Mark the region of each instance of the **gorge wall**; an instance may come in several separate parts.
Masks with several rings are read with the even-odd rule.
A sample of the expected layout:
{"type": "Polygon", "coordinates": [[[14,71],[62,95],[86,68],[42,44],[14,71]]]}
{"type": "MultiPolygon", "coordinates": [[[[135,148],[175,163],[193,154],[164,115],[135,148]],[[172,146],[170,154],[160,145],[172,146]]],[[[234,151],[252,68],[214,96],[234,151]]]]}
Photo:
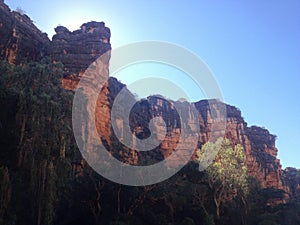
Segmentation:
{"type": "Polygon", "coordinates": [[[5,3],[1,0],[0,3],[0,58],[8,61],[12,64],[19,64],[25,61],[35,61],[39,60],[43,57],[48,54],[48,49],[50,45],[50,41],[46,33],[42,33],[33,23],[31,19],[26,15],[20,12],[11,11],[5,3]]]}
{"type": "Polygon", "coordinates": [[[90,64],[94,61],[101,55],[109,50],[110,50],[110,31],[103,22],[90,22],[82,25],[78,31],[71,32],[66,28],[62,26],[55,27],[56,34],[53,36],[50,49],[50,54],[53,61],[61,62],[64,64],[65,70],[69,78],[75,78],[84,72],[90,64]]]}
{"type": "Polygon", "coordinates": [[[45,57],[50,57],[55,62],[59,62],[63,63],[66,74],[66,76],[69,80],[63,80],[62,82],[64,87],[71,89],[74,87],[68,87],[70,80],[78,80],[78,76],[82,74],[92,62],[105,52],[111,49],[110,42],[110,29],[106,27],[103,22],[94,22],[94,21],[83,24],[80,29],[72,32],[62,26],[55,27],[56,34],[52,38],[51,42],[46,33],[43,33],[36,27],[31,19],[21,11],[11,11],[7,5],[1,0],[0,3],[0,58],[6,60],[15,65],[28,61],[37,61],[45,57]]]}
{"type": "MultiPolygon", "coordinates": [[[[6,6],[2,0],[0,4],[0,58],[14,64],[19,64],[25,61],[36,61],[46,56],[50,57],[54,63],[62,62],[64,66],[65,76],[62,80],[62,87],[69,90],[75,90],[80,79],[87,67],[101,55],[111,49],[110,42],[110,31],[103,22],[91,22],[83,24],[80,29],[72,32],[65,27],[59,26],[55,29],[56,33],[50,41],[46,34],[42,33],[27,16],[17,12],[13,12],[6,6]]],[[[118,130],[113,132],[111,122],[111,109],[113,101],[121,89],[125,86],[113,78],[109,78],[99,94],[96,106],[96,124],[99,135],[112,155],[129,163],[134,164],[159,161],[173,153],[176,148],[182,124],[179,123],[178,115],[172,106],[175,102],[165,100],[158,96],[152,96],[138,102],[132,110],[130,118],[130,125],[137,137],[143,138],[148,136],[148,122],[157,115],[162,116],[168,128],[167,135],[159,147],[147,153],[139,153],[123,145],[116,137],[115,132],[123,132],[124,127],[122,119],[118,117],[118,130]]],[[[275,145],[276,137],[263,128],[254,126],[249,127],[242,117],[239,109],[233,106],[225,105],[227,113],[225,135],[235,143],[244,146],[249,174],[259,180],[262,187],[283,190],[291,197],[299,195],[300,186],[299,171],[292,168],[282,170],[280,161],[277,157],[277,149],[275,145]]],[[[203,100],[194,104],[199,113],[199,118],[188,115],[185,123],[190,126],[195,123],[195,119],[199,119],[200,127],[199,139],[197,147],[201,147],[211,136],[211,126],[220,122],[210,108],[223,104],[215,100],[203,100]]],[[[177,103],[184,105],[188,111],[190,105],[186,103],[177,103]]],[[[82,160],[77,158],[76,163],[82,165],[82,160]]],[[[157,135],[161,132],[160,127],[156,127],[157,135]]],[[[122,107],[118,112],[122,114],[122,107]]],[[[135,98],[132,94],[129,98],[135,98]]]]}

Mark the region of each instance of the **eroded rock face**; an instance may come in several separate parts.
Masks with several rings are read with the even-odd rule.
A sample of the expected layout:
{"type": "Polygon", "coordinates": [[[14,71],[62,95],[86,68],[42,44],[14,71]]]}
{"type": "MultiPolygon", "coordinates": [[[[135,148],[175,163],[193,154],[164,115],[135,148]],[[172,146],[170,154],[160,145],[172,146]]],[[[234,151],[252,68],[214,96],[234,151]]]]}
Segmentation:
{"type": "Polygon", "coordinates": [[[266,129],[254,126],[246,128],[246,134],[249,140],[250,146],[246,146],[246,151],[248,159],[248,165],[250,174],[258,178],[264,188],[265,187],[286,190],[286,187],[283,186],[282,175],[282,170],[281,166],[280,161],[277,157],[277,149],[275,146],[275,136],[270,134],[266,129]]]}
{"type": "MultiPolygon", "coordinates": [[[[186,121],[181,124],[178,114],[173,106],[174,102],[165,100],[157,96],[152,96],[140,101],[136,103],[130,114],[130,121],[131,131],[139,138],[146,138],[149,134],[149,121],[155,117],[160,116],[162,117],[167,127],[167,134],[158,148],[148,152],[140,152],[136,153],[133,149],[124,150],[123,146],[115,136],[114,132],[123,132],[125,123],[120,115],[117,119],[118,129],[114,131],[111,126],[111,115],[110,111],[117,92],[110,93],[110,90],[123,88],[115,79],[114,82],[105,87],[99,96],[102,100],[106,99],[102,104],[100,111],[102,122],[99,122],[99,127],[103,127],[102,132],[102,136],[110,143],[119,149],[123,148],[121,152],[126,159],[125,161],[136,164],[136,163],[147,164],[147,161],[155,162],[168,157],[175,152],[178,144],[182,126],[191,126],[194,122],[195,118],[188,113],[190,107],[188,103],[182,103],[187,110],[185,118],[186,121]],[[107,101],[107,95],[110,101],[107,101]]],[[[264,128],[253,126],[249,128],[241,115],[240,110],[233,106],[225,105],[227,113],[225,132],[225,136],[230,139],[233,143],[244,146],[249,174],[259,180],[263,188],[271,188],[278,189],[289,192],[289,188],[284,181],[280,161],[277,157],[277,149],[275,146],[275,136],[271,134],[264,128]]],[[[221,132],[222,128],[221,123],[216,115],[218,110],[218,105],[223,104],[215,100],[204,100],[194,104],[199,113],[199,122],[200,128],[198,144],[193,150],[195,151],[208,141],[214,141],[210,138],[213,136],[212,132],[221,132]],[[212,130],[213,125],[217,127],[220,126],[220,131],[217,129],[212,130]]],[[[162,128],[157,125],[154,132],[157,135],[163,134],[162,128]]],[[[118,156],[114,147],[109,150],[115,153],[113,154],[118,156]]],[[[119,111],[121,116],[124,109],[120,108],[119,111]]],[[[190,138],[186,134],[185,139],[190,138]]],[[[196,157],[195,153],[192,158],[196,157]]]]}
{"type": "MultiPolygon", "coordinates": [[[[263,188],[273,188],[288,191],[288,189],[284,184],[282,176],[282,170],[280,161],[277,157],[277,149],[275,146],[275,136],[271,134],[264,128],[253,126],[248,128],[247,124],[242,117],[240,110],[233,106],[226,105],[226,109],[227,115],[226,122],[225,137],[229,139],[236,144],[240,144],[244,147],[246,155],[249,174],[259,180],[263,188]]],[[[214,106],[222,103],[212,100],[208,101],[204,100],[194,104],[199,112],[200,131],[199,136],[199,147],[208,141],[214,141],[209,138],[212,136],[212,124],[218,127],[218,124],[222,125],[219,120],[219,117],[214,115],[219,108],[214,106]]],[[[218,132],[218,130],[214,130],[214,132],[218,132]]]]}
{"type": "MultiPolygon", "coordinates": [[[[240,110],[235,107],[226,104],[227,117],[226,122],[225,136],[230,139],[234,143],[244,146],[249,174],[259,180],[263,188],[270,188],[279,189],[288,192],[288,188],[284,183],[280,161],[277,157],[277,150],[275,146],[275,136],[269,133],[266,129],[254,126],[252,127],[247,127],[247,124],[242,117],[240,110]]],[[[183,124],[178,124],[178,116],[172,110],[167,102],[153,97],[149,97],[147,105],[149,105],[146,115],[150,115],[151,118],[157,115],[167,115],[164,119],[170,131],[162,143],[159,148],[165,158],[172,154],[177,147],[178,137],[180,134],[180,128],[183,124]]],[[[220,123],[219,118],[215,116],[218,107],[214,107],[221,103],[215,100],[208,101],[204,100],[194,104],[199,112],[199,118],[200,128],[198,149],[209,140],[212,141],[212,125],[216,126],[220,125],[222,130],[222,123],[220,123]]],[[[140,112],[141,118],[140,122],[150,120],[143,118],[146,112],[140,112]]],[[[192,118],[187,117],[189,123],[192,123],[192,118]]],[[[215,129],[214,133],[219,131],[215,129]]]]}
{"type": "MultiPolygon", "coordinates": [[[[289,188],[284,183],[280,161],[277,157],[277,150],[275,143],[276,136],[269,133],[269,131],[263,128],[255,126],[248,127],[247,124],[242,117],[240,110],[233,106],[226,105],[227,116],[225,136],[236,144],[241,144],[245,150],[248,170],[250,175],[256,178],[260,183],[263,188],[271,188],[278,189],[289,192],[289,188]]],[[[196,104],[196,105],[202,116],[203,121],[202,124],[206,127],[207,122],[211,116],[209,116],[211,113],[207,106],[203,105],[204,100],[196,104]]],[[[209,133],[205,134],[201,134],[203,140],[205,140],[209,133]]]]}
{"type": "MultiPolygon", "coordinates": [[[[226,121],[226,128],[225,137],[229,139],[236,144],[241,144],[245,150],[247,161],[248,170],[251,175],[259,180],[263,188],[272,188],[286,190],[283,184],[282,177],[282,170],[280,161],[277,157],[277,149],[275,146],[275,141],[276,137],[268,132],[266,129],[256,126],[248,127],[241,114],[240,110],[234,106],[226,105],[227,118],[226,121]]],[[[201,142],[206,142],[208,135],[209,137],[209,127],[211,123],[217,123],[212,118],[208,105],[205,101],[196,102],[196,106],[202,116],[201,123],[204,128],[202,130],[207,132],[203,132],[200,134],[201,138],[201,142]],[[210,123],[206,122],[212,120],[210,123]]]]}
{"type": "MultiPolygon", "coordinates": [[[[186,103],[181,103],[186,109],[185,121],[181,124],[173,104],[156,95],[138,102],[132,110],[130,117],[130,128],[135,135],[131,134],[133,143],[135,137],[144,138],[149,135],[149,121],[157,116],[161,116],[167,126],[167,134],[161,144],[151,152],[138,152],[123,145],[113,132],[124,133],[124,122],[121,116],[117,117],[117,130],[113,131],[111,124],[111,109],[115,98],[121,89],[126,87],[114,78],[102,78],[108,79],[97,96],[95,113],[96,117],[96,126],[99,136],[111,154],[123,161],[136,165],[154,163],[170,156],[177,148],[182,126],[188,126],[192,129],[197,118],[200,126],[198,145],[193,150],[199,148],[213,136],[212,132],[212,125],[218,127],[213,131],[222,135],[222,122],[218,117],[218,104],[224,104],[214,100],[204,100],[194,104],[199,113],[199,118],[193,117],[189,112],[190,105],[186,103]]],[[[110,42],[110,31],[103,22],[91,22],[83,24],[79,30],[71,32],[66,27],[58,26],[52,42],[48,39],[47,35],[38,30],[27,16],[10,10],[1,0],[0,3],[0,58],[8,61],[12,64],[19,64],[23,61],[38,60],[45,56],[51,56],[53,61],[61,62],[65,65],[66,76],[62,81],[62,88],[75,91],[79,81],[87,67],[100,56],[111,49],[110,42]]],[[[225,105],[227,114],[225,131],[224,135],[236,144],[240,144],[244,147],[247,159],[247,164],[250,175],[258,179],[263,187],[284,190],[292,196],[299,196],[300,183],[299,176],[299,170],[289,168],[282,170],[279,159],[277,159],[277,150],[275,144],[275,136],[269,133],[266,129],[254,126],[249,128],[242,117],[239,109],[229,105],[225,105]]],[[[155,130],[157,136],[164,134],[161,126],[156,125],[155,130]]],[[[125,108],[118,108],[120,116],[125,108]]],[[[193,138],[187,132],[185,139],[193,138]]],[[[78,159],[78,163],[82,164],[82,160],[78,159]]],[[[108,64],[103,67],[108,69],[108,64]]],[[[129,97],[134,99],[133,94],[129,97]]],[[[195,153],[192,158],[196,158],[195,153]]]]}
{"type": "Polygon", "coordinates": [[[105,26],[104,22],[96,22],[94,21],[82,24],[83,25],[79,29],[72,32],[63,26],[59,26],[55,28],[56,33],[51,42],[46,33],[42,33],[33,23],[29,17],[21,12],[11,11],[7,5],[2,1],[0,1],[0,58],[8,61],[12,64],[17,65],[25,61],[37,61],[46,56],[51,57],[54,62],[61,62],[64,66],[66,74],[66,79],[62,83],[64,88],[69,89],[74,89],[73,85],[88,67],[93,62],[101,55],[111,49],[110,40],[110,29],[105,26]]]}
{"type": "Polygon", "coordinates": [[[300,169],[293,168],[291,167],[287,167],[287,168],[283,170],[283,176],[284,182],[288,189],[288,194],[289,192],[290,197],[295,198],[300,198],[300,169]]]}
{"type": "MultiPolygon", "coordinates": [[[[79,30],[71,32],[66,28],[62,26],[55,27],[56,34],[53,36],[51,44],[50,53],[53,61],[62,62],[64,65],[67,77],[65,78],[76,79],[81,76],[91,63],[95,61],[99,56],[111,49],[110,42],[110,31],[103,22],[89,22],[82,25],[79,30]]],[[[68,89],[74,87],[69,87],[68,81],[63,82],[64,87],[68,89]]]]}
{"type": "Polygon", "coordinates": [[[2,1],[0,1],[0,58],[9,61],[9,63],[16,65],[27,61],[37,61],[47,55],[49,49],[50,41],[46,33],[42,33],[33,23],[29,17],[25,15],[21,12],[17,12],[11,11],[7,5],[2,1]]]}

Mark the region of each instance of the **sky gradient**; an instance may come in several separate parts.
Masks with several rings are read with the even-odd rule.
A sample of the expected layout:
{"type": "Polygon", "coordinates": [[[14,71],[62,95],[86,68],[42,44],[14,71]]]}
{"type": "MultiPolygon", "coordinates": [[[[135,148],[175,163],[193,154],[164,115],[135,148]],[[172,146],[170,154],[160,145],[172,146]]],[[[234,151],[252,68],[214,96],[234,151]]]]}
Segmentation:
{"type": "MultiPolygon", "coordinates": [[[[148,40],[157,40],[170,42],[185,47],[199,56],[211,69],[222,90],[225,102],[241,109],[242,115],[249,126],[256,125],[265,127],[273,134],[277,135],[276,145],[279,150],[278,155],[284,168],[290,166],[300,168],[300,149],[298,141],[300,137],[300,106],[299,102],[300,92],[300,0],[246,1],[231,0],[225,1],[160,1],[156,0],[151,2],[133,1],[103,1],[95,0],[59,1],[55,0],[49,1],[42,0],[38,1],[26,0],[21,1],[5,0],[11,9],[22,8],[34,22],[36,26],[51,37],[54,33],[54,28],[59,25],[65,26],[71,30],[78,29],[81,24],[91,21],[104,21],[111,30],[112,36],[111,40],[112,48],[116,48],[122,45],[134,42],[148,40]]],[[[121,81],[126,84],[132,82],[131,78],[122,77],[121,81]]]]}

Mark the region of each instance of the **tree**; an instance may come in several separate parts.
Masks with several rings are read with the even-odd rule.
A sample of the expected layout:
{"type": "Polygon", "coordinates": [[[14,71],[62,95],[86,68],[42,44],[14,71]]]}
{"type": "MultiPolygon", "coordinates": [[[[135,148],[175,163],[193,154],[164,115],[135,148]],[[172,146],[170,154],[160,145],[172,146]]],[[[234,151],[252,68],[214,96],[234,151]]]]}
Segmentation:
{"type": "Polygon", "coordinates": [[[27,12],[20,7],[17,7],[16,10],[16,12],[20,14],[21,15],[25,15],[26,13],[27,12]]]}
{"type": "Polygon", "coordinates": [[[52,224],[55,217],[56,206],[58,199],[57,193],[60,187],[64,185],[64,180],[68,176],[70,168],[68,162],[65,158],[71,159],[74,154],[73,142],[73,133],[71,127],[71,105],[73,94],[61,88],[59,79],[63,76],[63,67],[59,64],[53,64],[50,59],[45,58],[39,62],[31,62],[16,66],[10,66],[5,62],[0,61],[0,70],[1,74],[0,83],[0,105],[4,110],[0,114],[0,125],[1,129],[0,136],[0,165],[3,165],[8,170],[0,170],[0,179],[3,173],[2,185],[0,184],[0,194],[3,193],[4,201],[0,201],[0,217],[5,216],[3,224],[13,224],[13,220],[18,224],[52,224]],[[6,171],[9,171],[9,181],[8,176],[6,171]],[[12,187],[8,189],[8,184],[12,187]],[[9,204],[7,199],[10,199],[9,204]]]}
{"type": "Polygon", "coordinates": [[[207,167],[206,171],[209,185],[213,192],[213,196],[214,202],[216,209],[216,214],[218,219],[220,216],[220,208],[221,204],[238,196],[246,205],[245,201],[248,190],[247,174],[246,159],[243,147],[239,144],[235,145],[229,140],[220,138],[214,143],[208,142],[204,144],[202,148],[197,151],[198,161],[200,165],[204,158],[210,151],[214,151],[218,147],[220,148],[212,164],[207,167]]]}

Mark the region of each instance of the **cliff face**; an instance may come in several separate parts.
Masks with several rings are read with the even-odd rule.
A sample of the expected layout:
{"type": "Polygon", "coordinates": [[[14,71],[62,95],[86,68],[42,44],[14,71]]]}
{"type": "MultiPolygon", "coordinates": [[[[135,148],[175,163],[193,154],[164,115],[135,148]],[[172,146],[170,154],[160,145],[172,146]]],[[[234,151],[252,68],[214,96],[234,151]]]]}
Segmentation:
{"type": "Polygon", "coordinates": [[[94,22],[94,21],[83,24],[80,29],[72,32],[63,26],[59,26],[55,28],[56,33],[50,41],[46,33],[42,33],[34,24],[28,16],[20,12],[11,11],[7,5],[1,0],[0,3],[0,58],[8,61],[12,64],[17,65],[25,61],[37,61],[46,56],[50,57],[55,62],[63,62],[67,78],[62,80],[63,87],[66,89],[73,89],[71,80],[78,81],[78,77],[86,70],[89,65],[105,52],[111,49],[110,43],[110,31],[103,22],[94,22]]]}
{"type": "Polygon", "coordinates": [[[4,2],[0,0],[0,55],[1,59],[7,60],[12,64],[19,64],[25,61],[35,61],[40,60],[43,56],[47,55],[48,50],[50,43],[50,41],[46,34],[41,32],[33,23],[29,17],[18,12],[12,12],[4,2]]]}
{"type": "MultiPolygon", "coordinates": [[[[71,32],[66,28],[62,26],[55,27],[56,34],[53,36],[51,44],[50,53],[53,61],[58,61],[63,63],[67,74],[69,78],[75,78],[79,75],[83,73],[92,62],[96,60],[99,56],[111,49],[110,42],[110,31],[103,22],[90,22],[82,25],[80,29],[75,31],[71,32]]],[[[62,82],[64,86],[66,84],[67,89],[67,83],[62,82]]]]}
{"type": "Polygon", "coordinates": [[[294,198],[300,198],[300,170],[294,168],[288,167],[282,171],[284,181],[285,181],[286,186],[287,186],[289,191],[289,195],[294,198]]]}
{"type": "MultiPolygon", "coordinates": [[[[235,107],[226,104],[227,118],[226,123],[225,136],[230,139],[233,143],[240,144],[244,147],[246,154],[248,170],[251,175],[259,180],[263,188],[269,188],[280,189],[288,192],[288,187],[283,185],[282,169],[280,164],[280,160],[276,158],[277,156],[277,150],[275,146],[275,136],[269,133],[266,129],[254,126],[247,128],[247,124],[242,117],[240,111],[235,107]]],[[[195,103],[196,108],[199,112],[200,131],[199,136],[199,147],[208,141],[212,134],[211,126],[219,123],[219,117],[213,116],[212,108],[218,108],[218,104],[223,104],[215,100],[205,100],[195,103]]],[[[176,146],[176,141],[172,138],[166,138],[160,147],[163,152],[169,153],[163,155],[166,156],[173,152],[176,146]]],[[[164,114],[168,103],[162,103],[158,100],[154,101],[151,97],[149,103],[152,109],[155,108],[159,110],[157,114],[164,114]]],[[[176,122],[176,115],[170,115],[167,119],[173,118],[169,124],[171,125],[171,129],[180,131],[180,127],[176,122]]],[[[155,117],[155,114],[151,112],[151,117],[155,117]]],[[[192,120],[192,117],[187,119],[192,120]]]]}
{"type": "MultiPolygon", "coordinates": [[[[180,124],[179,116],[174,107],[175,102],[171,101],[167,101],[158,96],[151,96],[136,103],[130,114],[130,119],[129,119],[131,131],[139,138],[146,138],[149,134],[149,121],[155,117],[161,116],[166,124],[167,128],[167,134],[158,148],[148,152],[137,152],[132,149],[126,148],[117,138],[115,132],[120,133],[124,132],[124,122],[121,116],[117,118],[117,130],[112,130],[111,119],[111,108],[117,94],[124,86],[114,79],[110,78],[109,82],[103,88],[99,96],[96,112],[98,120],[96,124],[100,135],[107,144],[109,151],[115,156],[129,163],[138,164],[147,164],[147,161],[156,162],[171,155],[175,150],[178,144],[181,128],[184,124],[180,124]]],[[[277,149],[275,145],[275,141],[276,137],[263,128],[255,126],[248,127],[241,115],[240,110],[233,106],[225,105],[227,113],[225,136],[230,139],[234,143],[244,146],[249,174],[258,180],[263,188],[272,188],[285,191],[291,196],[296,196],[291,192],[291,182],[286,181],[287,175],[283,176],[283,172],[280,161],[277,157],[277,149]]],[[[219,118],[215,116],[216,112],[212,112],[211,108],[218,109],[218,104],[224,104],[214,100],[204,100],[194,104],[199,113],[199,122],[200,128],[198,146],[194,150],[200,147],[210,139],[213,125],[220,123],[219,118]]],[[[191,115],[187,113],[185,124],[195,124],[195,119],[191,115]]],[[[158,135],[164,135],[164,131],[157,125],[154,132],[158,135]]],[[[296,194],[299,192],[299,186],[292,188],[296,194]]],[[[125,111],[124,107],[119,108],[120,115],[125,111]]],[[[76,81],[71,84],[70,87],[76,87],[76,81]]],[[[191,105],[187,104],[184,106],[187,110],[191,105]]],[[[132,144],[134,141],[134,137],[132,137],[132,144]]],[[[130,98],[135,98],[131,94],[130,98]]],[[[177,103],[182,105],[185,103],[177,103]]],[[[197,157],[194,154],[193,158],[197,157]]]]}
{"type": "MultiPolygon", "coordinates": [[[[117,130],[112,130],[111,119],[111,110],[113,102],[118,93],[125,86],[111,77],[101,90],[98,97],[96,107],[96,127],[101,138],[112,155],[132,164],[144,164],[159,161],[171,155],[177,147],[182,126],[190,126],[191,130],[197,119],[200,126],[198,145],[194,150],[200,147],[212,137],[212,125],[221,123],[216,114],[220,102],[213,100],[204,100],[194,104],[199,113],[199,118],[195,118],[190,112],[191,105],[184,103],[178,103],[165,100],[158,96],[153,96],[136,103],[130,114],[130,129],[138,138],[146,138],[149,134],[149,121],[155,117],[161,116],[167,126],[167,134],[161,144],[151,152],[137,152],[123,145],[117,137],[115,132],[124,135],[124,122],[121,116],[117,117],[117,130]],[[178,104],[185,108],[186,120],[180,123],[178,114],[174,108],[174,104],[178,104]],[[210,107],[215,108],[213,113],[210,107]]],[[[82,25],[79,30],[72,32],[61,26],[56,28],[56,34],[51,42],[46,35],[38,30],[27,16],[10,10],[1,0],[0,3],[0,58],[8,61],[12,64],[18,64],[25,60],[38,60],[45,56],[50,56],[54,62],[63,62],[66,75],[62,82],[63,88],[74,91],[83,73],[91,63],[101,55],[111,49],[110,42],[110,31],[103,22],[90,22],[82,25]]],[[[237,108],[229,105],[225,105],[227,113],[225,136],[237,144],[244,145],[249,173],[260,181],[262,187],[273,188],[286,191],[292,196],[299,196],[300,185],[299,176],[299,171],[292,169],[282,170],[275,145],[275,136],[269,133],[266,129],[254,126],[248,127],[237,108]]],[[[155,131],[158,136],[163,134],[161,127],[156,124],[155,131]]],[[[121,107],[118,112],[120,116],[125,109],[121,107]]],[[[186,134],[185,139],[190,143],[188,139],[193,137],[186,134]]],[[[131,142],[135,141],[134,135],[131,142]]],[[[133,94],[129,97],[134,99],[133,94]]]]}
{"type": "MultiPolygon", "coordinates": [[[[126,123],[122,118],[122,114],[125,110],[125,106],[119,108],[116,119],[117,121],[117,129],[113,131],[111,123],[111,108],[117,94],[124,86],[114,79],[111,78],[109,84],[105,85],[98,99],[98,107],[95,112],[99,116],[96,124],[100,135],[103,139],[107,143],[112,154],[129,163],[138,164],[147,164],[147,161],[155,162],[166,158],[176,151],[180,135],[183,126],[190,126],[195,123],[195,118],[189,112],[190,104],[164,100],[159,96],[151,96],[136,103],[132,109],[130,114],[129,123],[131,131],[139,138],[145,138],[149,136],[149,121],[158,116],[162,117],[167,127],[167,130],[162,142],[158,147],[152,151],[146,152],[137,152],[133,149],[124,148],[116,136],[116,132],[123,138],[126,123]],[[179,116],[174,107],[175,104],[184,105],[182,108],[187,108],[185,119],[181,125],[179,116]],[[118,151],[115,149],[123,149],[118,151]]],[[[263,188],[272,188],[285,191],[291,195],[296,195],[291,192],[291,183],[286,182],[285,177],[291,177],[290,173],[286,172],[284,177],[280,162],[277,156],[277,149],[275,146],[275,141],[276,137],[263,128],[255,126],[249,127],[242,117],[240,110],[233,106],[225,105],[227,113],[225,135],[229,139],[234,143],[244,146],[249,174],[258,180],[263,188]]],[[[199,113],[199,122],[200,128],[198,145],[194,150],[200,147],[209,140],[212,135],[212,126],[218,126],[220,118],[214,115],[217,113],[211,109],[218,110],[221,103],[216,100],[203,100],[194,104],[199,113]]],[[[163,128],[156,124],[153,132],[158,136],[164,136],[163,128]]],[[[299,186],[293,187],[293,193],[299,191],[299,186]]],[[[184,138],[189,139],[188,134],[184,138]]],[[[134,135],[131,142],[134,143],[134,135]]],[[[190,147],[193,145],[186,144],[190,147]]],[[[134,98],[132,95],[128,97],[134,98]]],[[[194,154],[193,158],[197,157],[194,154]]]]}
{"type": "MultiPolygon", "coordinates": [[[[272,188],[286,190],[286,187],[283,186],[282,175],[282,171],[280,163],[280,160],[276,158],[277,154],[277,150],[275,146],[275,136],[269,133],[266,129],[254,126],[248,128],[247,124],[242,117],[240,110],[233,106],[226,105],[227,116],[225,136],[233,142],[233,143],[240,144],[244,147],[246,155],[249,174],[259,180],[263,188],[272,188]]],[[[202,101],[195,104],[200,111],[201,109],[200,104],[204,102],[202,101]]],[[[211,112],[207,110],[206,114],[211,116],[211,112]]],[[[212,120],[212,124],[216,121],[212,120]]],[[[203,118],[205,125],[205,118],[203,118]]]]}

